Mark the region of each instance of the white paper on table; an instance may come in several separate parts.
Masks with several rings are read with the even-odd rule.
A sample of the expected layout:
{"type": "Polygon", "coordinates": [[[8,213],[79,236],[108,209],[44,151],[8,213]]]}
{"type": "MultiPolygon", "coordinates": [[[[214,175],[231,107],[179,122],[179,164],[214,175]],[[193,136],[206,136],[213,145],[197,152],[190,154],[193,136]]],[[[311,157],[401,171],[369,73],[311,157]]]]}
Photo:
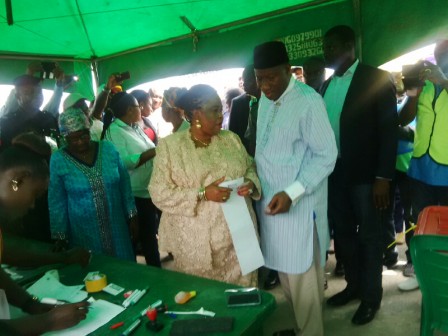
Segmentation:
{"type": "Polygon", "coordinates": [[[51,298],[59,300],[73,303],[82,301],[86,299],[88,295],[87,292],[82,290],[85,285],[68,286],[62,285],[59,281],[55,276],[55,273],[48,272],[27,289],[28,293],[29,293],[40,298],[51,298]]]}
{"type": "Polygon", "coordinates": [[[232,189],[229,199],[224,203],[221,204],[224,215],[228,225],[241,269],[243,276],[255,270],[264,265],[264,259],[260,247],[252,220],[244,197],[237,195],[237,187],[244,183],[244,178],[242,177],[231,181],[225,181],[219,185],[223,187],[227,187],[232,189]]]}
{"type": "Polygon", "coordinates": [[[42,334],[46,336],[51,336],[55,335],[60,336],[83,336],[93,332],[102,326],[107,323],[124,310],[124,308],[118,305],[109,302],[104,300],[98,300],[91,303],[86,319],[81,321],[80,323],[68,329],[50,332],[42,334]]]}

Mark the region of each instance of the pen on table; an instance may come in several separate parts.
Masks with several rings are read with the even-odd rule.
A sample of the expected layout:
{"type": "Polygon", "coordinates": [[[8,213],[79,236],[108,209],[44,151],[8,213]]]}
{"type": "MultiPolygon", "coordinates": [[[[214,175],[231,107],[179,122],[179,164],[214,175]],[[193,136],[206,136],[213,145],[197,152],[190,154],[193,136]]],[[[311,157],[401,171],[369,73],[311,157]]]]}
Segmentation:
{"type": "Polygon", "coordinates": [[[111,330],[116,329],[124,325],[124,322],[119,322],[111,326],[110,327],[111,330]]]}
{"type": "Polygon", "coordinates": [[[136,296],[132,299],[130,304],[133,305],[137,303],[146,293],[149,288],[150,287],[146,287],[146,288],[140,291],[139,292],[136,296]]]}
{"type": "Polygon", "coordinates": [[[131,334],[140,324],[141,322],[141,318],[139,317],[120,335],[123,336],[127,336],[131,334]]]}
{"type": "Polygon", "coordinates": [[[96,308],[90,305],[88,306],[79,307],[78,309],[87,309],[88,310],[96,308]]]}
{"type": "Polygon", "coordinates": [[[132,301],[139,292],[141,291],[137,289],[135,290],[134,290],[132,294],[127,298],[123,301],[122,305],[125,309],[126,308],[130,305],[132,301]]]}
{"type": "Polygon", "coordinates": [[[162,301],[161,300],[157,300],[157,301],[150,305],[146,308],[144,309],[140,312],[140,316],[142,317],[146,315],[147,311],[153,308],[155,308],[161,305],[162,303],[162,301]]]}
{"type": "Polygon", "coordinates": [[[40,303],[54,305],[63,305],[67,303],[66,301],[59,300],[52,298],[41,298],[40,301],[40,303]]]}

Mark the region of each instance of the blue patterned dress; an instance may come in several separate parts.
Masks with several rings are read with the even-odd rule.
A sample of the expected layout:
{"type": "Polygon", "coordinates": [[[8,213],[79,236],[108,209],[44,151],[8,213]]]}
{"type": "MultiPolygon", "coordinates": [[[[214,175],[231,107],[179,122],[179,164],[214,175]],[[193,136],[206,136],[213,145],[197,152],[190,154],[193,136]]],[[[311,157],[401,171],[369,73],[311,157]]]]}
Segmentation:
{"type": "Polygon", "coordinates": [[[70,246],[81,246],[97,254],[102,254],[135,261],[127,222],[129,217],[136,214],[136,210],[128,173],[112,143],[100,141],[97,145],[96,157],[92,166],[83,163],[72,156],[63,148],[52,155],[50,165],[49,206],[52,238],[57,239],[68,239],[70,246]]]}

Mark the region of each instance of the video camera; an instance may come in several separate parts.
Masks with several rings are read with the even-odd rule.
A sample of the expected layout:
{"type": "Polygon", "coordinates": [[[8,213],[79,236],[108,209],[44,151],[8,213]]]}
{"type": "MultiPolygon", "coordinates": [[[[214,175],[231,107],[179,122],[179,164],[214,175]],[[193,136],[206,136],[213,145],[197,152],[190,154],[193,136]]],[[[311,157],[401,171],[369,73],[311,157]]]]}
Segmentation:
{"type": "Polygon", "coordinates": [[[418,61],[417,63],[410,65],[403,65],[402,68],[402,78],[405,90],[424,86],[424,80],[421,79],[421,73],[425,68],[425,66],[429,63],[426,61],[418,61]]]}
{"type": "Polygon", "coordinates": [[[40,78],[45,79],[52,79],[54,78],[54,74],[53,72],[56,67],[56,63],[54,62],[43,62],[41,63],[42,67],[42,70],[40,74],[40,78]]]}
{"type": "Polygon", "coordinates": [[[122,81],[130,79],[130,73],[131,72],[128,71],[118,74],[115,75],[115,80],[118,82],[122,82],[122,81]]]}

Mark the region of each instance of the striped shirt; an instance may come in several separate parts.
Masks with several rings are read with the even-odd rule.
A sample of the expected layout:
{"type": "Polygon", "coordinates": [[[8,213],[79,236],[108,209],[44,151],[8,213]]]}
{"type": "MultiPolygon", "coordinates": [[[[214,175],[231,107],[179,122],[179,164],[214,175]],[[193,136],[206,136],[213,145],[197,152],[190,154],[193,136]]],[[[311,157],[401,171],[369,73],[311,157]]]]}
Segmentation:
{"type": "MultiPolygon", "coordinates": [[[[257,131],[257,144],[255,158],[263,192],[262,200],[256,205],[261,227],[261,243],[266,265],[269,268],[292,274],[304,273],[309,269],[313,258],[313,214],[319,206],[322,195],[326,190],[326,178],[333,169],[337,155],[337,151],[334,134],[331,128],[323,100],[312,88],[291,78],[288,87],[277,101],[271,101],[262,95],[258,112],[257,131]],[[275,194],[284,190],[291,198],[293,202],[289,212],[273,216],[264,214],[264,210],[275,194]]],[[[319,233],[328,233],[328,228],[318,228],[319,233]]],[[[322,214],[320,210],[318,216],[322,214]]]]}

